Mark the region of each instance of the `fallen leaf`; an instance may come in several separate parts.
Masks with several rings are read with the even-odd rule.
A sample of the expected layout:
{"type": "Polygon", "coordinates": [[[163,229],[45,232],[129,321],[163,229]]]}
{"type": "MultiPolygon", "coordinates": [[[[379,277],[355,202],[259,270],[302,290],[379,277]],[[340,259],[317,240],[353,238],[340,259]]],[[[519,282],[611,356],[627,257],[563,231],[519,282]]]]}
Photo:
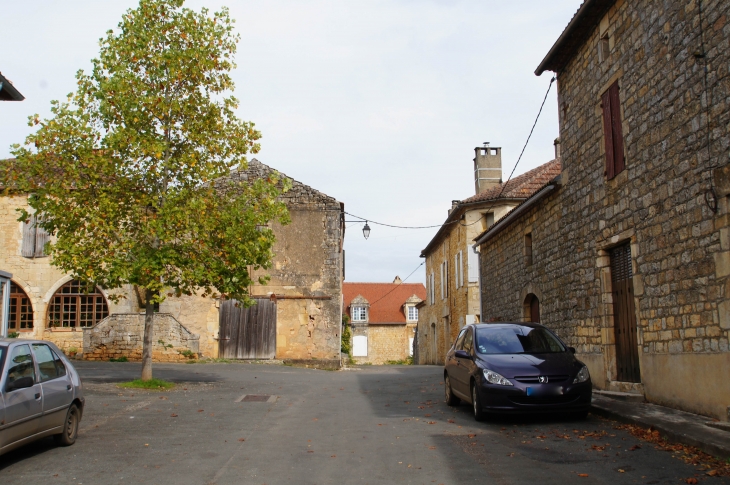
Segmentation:
{"type": "Polygon", "coordinates": [[[618,472],[621,473],[625,473],[625,470],[621,469],[618,469],[618,472]]]}
{"type": "Polygon", "coordinates": [[[589,475],[585,473],[582,473],[577,475],[580,477],[588,477],[589,475]]]}
{"type": "Polygon", "coordinates": [[[698,484],[698,480],[695,478],[687,478],[686,480],[685,478],[685,483],[690,484],[698,484]]]}
{"type": "Polygon", "coordinates": [[[475,437],[477,435],[475,434],[468,434],[468,438],[470,438],[470,439],[475,437]]]}
{"type": "Polygon", "coordinates": [[[331,458],[335,458],[337,456],[335,455],[331,455],[331,458]]]}
{"type": "Polygon", "coordinates": [[[447,421],[448,423],[452,423],[452,424],[456,422],[452,419],[448,419],[447,421]]]}
{"type": "Polygon", "coordinates": [[[436,422],[434,421],[429,421],[428,424],[436,424],[436,422]]]}
{"type": "Polygon", "coordinates": [[[171,413],[171,417],[178,417],[178,415],[173,413],[172,415],[171,413]]]}
{"type": "Polygon", "coordinates": [[[711,476],[716,476],[718,474],[718,470],[714,469],[715,470],[710,470],[706,472],[706,475],[711,476]]]}
{"type": "Polygon", "coordinates": [[[240,442],[244,442],[245,440],[245,438],[239,438],[238,441],[240,442]]]}

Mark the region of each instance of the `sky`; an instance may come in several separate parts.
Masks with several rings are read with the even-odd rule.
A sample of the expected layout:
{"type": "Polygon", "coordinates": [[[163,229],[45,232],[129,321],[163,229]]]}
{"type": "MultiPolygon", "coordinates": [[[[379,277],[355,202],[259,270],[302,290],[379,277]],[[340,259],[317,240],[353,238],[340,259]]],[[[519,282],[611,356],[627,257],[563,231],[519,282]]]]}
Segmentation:
{"type": "MultiPolygon", "coordinates": [[[[581,0],[524,0],[509,2],[494,0],[321,0],[211,0],[188,0],[185,6],[198,10],[204,6],[213,11],[228,5],[241,38],[236,56],[235,95],[240,101],[238,117],[253,122],[262,133],[261,151],[253,157],[289,176],[343,202],[348,213],[345,241],[347,282],[390,282],[397,276],[412,282],[426,282],[421,252],[438,229],[396,229],[377,225],[431,226],[443,223],[453,200],[462,200],[474,195],[473,166],[474,148],[485,142],[502,148],[503,179],[513,170],[550,82],[551,72],[536,77],[533,73],[580,5],[581,0]],[[372,232],[366,241],[358,218],[367,218],[372,232]]],[[[28,115],[50,116],[50,101],[63,98],[75,88],[75,74],[79,69],[90,70],[91,59],[98,55],[98,39],[117,25],[125,10],[138,6],[135,0],[37,0],[4,4],[0,24],[0,70],[26,98],[24,102],[0,102],[0,159],[10,155],[10,145],[23,142],[32,129],[27,124],[28,115]]],[[[516,176],[554,158],[553,140],[558,136],[557,89],[553,85],[534,133],[515,172],[516,176]]]]}

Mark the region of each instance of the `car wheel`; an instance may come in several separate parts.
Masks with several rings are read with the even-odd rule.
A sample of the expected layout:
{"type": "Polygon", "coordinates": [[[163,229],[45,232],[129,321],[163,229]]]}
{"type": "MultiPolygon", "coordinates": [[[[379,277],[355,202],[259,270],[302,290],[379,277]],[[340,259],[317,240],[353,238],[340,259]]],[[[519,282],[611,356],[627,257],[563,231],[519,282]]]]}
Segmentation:
{"type": "Polygon", "coordinates": [[[587,411],[582,411],[571,413],[571,417],[576,420],[582,420],[586,419],[589,411],[585,410],[587,411]]]}
{"type": "Polygon", "coordinates": [[[460,403],[460,399],[454,395],[452,389],[450,385],[450,379],[447,373],[444,378],[445,401],[448,406],[456,406],[460,403]]]}
{"type": "Polygon", "coordinates": [[[64,422],[63,431],[59,434],[53,436],[56,443],[62,446],[69,446],[74,444],[77,438],[80,419],[80,412],[78,408],[74,403],[69,407],[66,418],[64,422]]]}
{"type": "Polygon", "coordinates": [[[472,402],[473,414],[476,421],[482,421],[486,418],[484,411],[483,411],[481,402],[478,395],[477,386],[475,382],[473,382],[471,388],[472,402]]]}

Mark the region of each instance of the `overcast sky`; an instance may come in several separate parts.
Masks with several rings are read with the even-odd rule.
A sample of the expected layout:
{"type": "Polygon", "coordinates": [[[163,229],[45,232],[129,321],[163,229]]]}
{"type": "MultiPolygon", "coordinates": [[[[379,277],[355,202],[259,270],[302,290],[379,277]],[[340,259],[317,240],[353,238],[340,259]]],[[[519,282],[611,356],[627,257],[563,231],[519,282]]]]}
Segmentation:
{"type": "MultiPolygon", "coordinates": [[[[299,1],[187,0],[190,8],[229,6],[241,38],[236,59],[238,67],[233,74],[242,119],[254,121],[263,134],[258,160],[344,203],[346,212],[370,219],[371,237],[365,242],[359,223],[346,224],[347,281],[392,281],[397,274],[403,279],[424,261],[418,256],[437,230],[388,229],[373,222],[407,226],[442,224],[452,201],[464,199],[474,194],[472,149],[486,141],[503,148],[503,178],[509,177],[550,82],[550,72],[538,77],[532,74],[579,6],[581,0],[459,1],[439,0],[299,1]]],[[[123,13],[138,4],[133,0],[32,0],[24,2],[5,2],[0,20],[0,70],[27,99],[22,102],[0,103],[0,158],[8,157],[11,143],[21,143],[30,131],[26,118],[35,112],[48,117],[51,100],[62,99],[74,89],[77,69],[90,70],[90,60],[98,54],[98,39],[118,23],[123,13]]],[[[553,159],[553,140],[559,135],[555,85],[516,175],[553,159]]],[[[408,281],[425,282],[425,272],[421,266],[408,281]]]]}

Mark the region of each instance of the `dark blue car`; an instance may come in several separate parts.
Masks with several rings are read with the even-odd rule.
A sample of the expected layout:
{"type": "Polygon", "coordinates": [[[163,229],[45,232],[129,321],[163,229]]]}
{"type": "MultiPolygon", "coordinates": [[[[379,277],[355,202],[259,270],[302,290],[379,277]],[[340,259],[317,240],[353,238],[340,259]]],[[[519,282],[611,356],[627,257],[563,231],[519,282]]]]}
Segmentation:
{"type": "Polygon", "coordinates": [[[551,412],[570,413],[578,417],[585,417],[591,405],[592,385],[587,367],[574,356],[575,350],[565,345],[557,336],[544,326],[534,323],[492,323],[468,325],[461,330],[454,344],[447,354],[444,369],[444,383],[446,403],[451,406],[458,405],[461,400],[471,403],[475,419],[480,421],[489,413],[518,413],[551,412]]]}

